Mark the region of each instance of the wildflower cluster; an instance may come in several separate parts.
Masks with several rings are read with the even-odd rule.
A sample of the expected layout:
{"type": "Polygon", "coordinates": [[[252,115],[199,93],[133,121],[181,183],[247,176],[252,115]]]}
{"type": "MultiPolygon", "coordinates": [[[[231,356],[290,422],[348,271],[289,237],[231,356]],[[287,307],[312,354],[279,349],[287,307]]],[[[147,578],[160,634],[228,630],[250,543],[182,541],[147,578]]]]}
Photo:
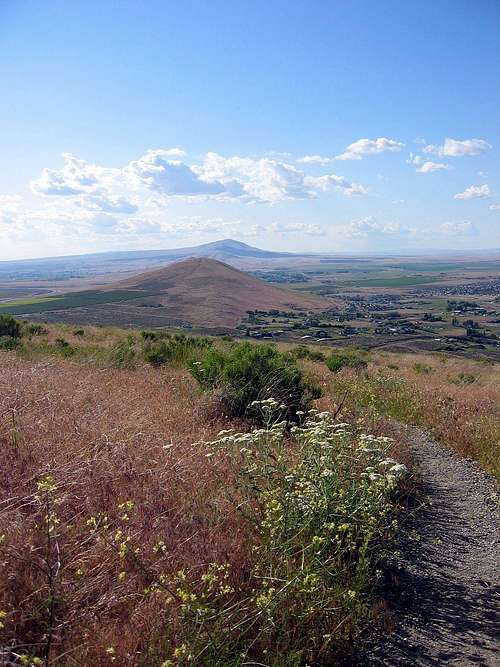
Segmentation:
{"type": "Polygon", "coordinates": [[[252,590],[251,603],[259,620],[260,632],[267,636],[275,634],[279,628],[280,636],[294,637],[300,629],[303,657],[327,655],[332,643],[345,640],[353,624],[344,623],[348,615],[353,620],[366,612],[365,597],[373,579],[371,575],[378,558],[377,545],[391,524],[392,499],[399,480],[407,473],[406,468],[387,456],[391,443],[389,438],[358,434],[346,423],[335,423],[330,413],[313,410],[300,414],[304,423],[296,427],[279,420],[281,405],[269,399],[251,406],[262,410],[266,427],[249,433],[221,432],[218,439],[208,444],[210,457],[219,451],[232,457],[238,468],[239,507],[253,524],[257,539],[253,549],[252,590]],[[333,626],[342,628],[337,634],[327,631],[333,626]]]}

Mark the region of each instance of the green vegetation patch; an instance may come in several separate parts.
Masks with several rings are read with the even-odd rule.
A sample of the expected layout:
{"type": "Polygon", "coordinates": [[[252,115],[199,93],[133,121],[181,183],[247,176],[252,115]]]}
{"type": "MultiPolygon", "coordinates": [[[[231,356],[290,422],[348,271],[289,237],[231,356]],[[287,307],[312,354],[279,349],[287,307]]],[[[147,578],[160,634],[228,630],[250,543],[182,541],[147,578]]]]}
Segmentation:
{"type": "Polygon", "coordinates": [[[18,315],[68,309],[117,302],[121,302],[154,296],[155,293],[135,290],[115,290],[105,291],[89,290],[87,291],[77,292],[59,296],[41,297],[36,297],[29,299],[14,301],[0,305],[0,313],[9,313],[14,315],[18,315]]]}
{"type": "Polygon", "coordinates": [[[223,401],[234,416],[256,416],[252,406],[255,402],[272,398],[278,400],[283,417],[292,421],[296,421],[301,412],[307,411],[311,406],[311,401],[321,395],[321,388],[308,380],[291,355],[279,352],[275,346],[265,344],[255,345],[245,342],[234,346],[227,351],[212,348],[208,350],[201,361],[193,363],[190,371],[202,388],[219,391],[223,401]]]}

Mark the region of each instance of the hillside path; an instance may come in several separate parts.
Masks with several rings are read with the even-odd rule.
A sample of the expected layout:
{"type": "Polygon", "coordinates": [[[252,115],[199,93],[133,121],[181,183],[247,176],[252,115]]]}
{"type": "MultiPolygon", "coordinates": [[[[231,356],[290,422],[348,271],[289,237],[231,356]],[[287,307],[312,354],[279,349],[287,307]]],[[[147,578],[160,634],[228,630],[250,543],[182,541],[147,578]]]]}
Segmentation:
{"type": "Polygon", "coordinates": [[[500,587],[499,570],[500,534],[495,481],[474,463],[459,456],[432,441],[419,429],[409,427],[415,460],[419,469],[422,491],[430,500],[402,530],[399,546],[401,555],[391,607],[396,619],[396,629],[379,643],[371,639],[354,665],[379,666],[493,666],[500,666],[500,587]]]}

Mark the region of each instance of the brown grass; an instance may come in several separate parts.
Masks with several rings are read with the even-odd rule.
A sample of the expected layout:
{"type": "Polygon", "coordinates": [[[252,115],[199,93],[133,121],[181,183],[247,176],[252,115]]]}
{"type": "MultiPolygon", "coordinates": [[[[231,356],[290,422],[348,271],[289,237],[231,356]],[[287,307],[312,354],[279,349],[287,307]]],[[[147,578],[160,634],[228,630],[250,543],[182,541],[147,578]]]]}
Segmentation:
{"type": "MultiPolygon", "coordinates": [[[[42,656],[46,646],[50,589],[46,570],[60,559],[55,578],[56,618],[50,664],[87,665],[130,664],[145,664],[160,647],[147,647],[147,642],[166,622],[170,612],[154,597],[138,600],[133,591],[148,584],[158,570],[173,574],[179,567],[203,569],[210,562],[231,563],[235,576],[245,578],[245,538],[240,535],[238,514],[225,514],[220,479],[231,474],[223,465],[216,475],[201,450],[190,443],[211,438],[230,424],[226,419],[212,416],[210,403],[199,397],[192,381],[184,373],[143,369],[133,372],[113,369],[95,370],[64,361],[22,361],[12,354],[0,354],[0,436],[3,458],[0,474],[0,535],[5,535],[0,551],[4,574],[0,579],[0,610],[7,612],[4,645],[13,639],[42,656]],[[140,566],[131,556],[121,560],[115,544],[93,537],[85,522],[88,516],[106,515],[112,526],[124,526],[120,504],[132,498],[136,505],[123,529],[131,536],[130,545],[147,555],[140,566]],[[43,527],[46,508],[36,500],[37,480],[51,473],[58,489],[50,496],[53,510],[61,519],[56,541],[48,545],[43,527]],[[207,523],[204,505],[207,498],[221,505],[217,525],[207,523]],[[153,547],[160,539],[166,544],[165,553],[153,556],[153,547]],[[127,573],[123,581],[116,580],[122,570],[127,573]],[[116,653],[105,652],[111,646],[116,653]]],[[[169,622],[176,623],[173,612],[169,622]]]]}
{"type": "Polygon", "coordinates": [[[309,372],[315,375],[325,388],[325,395],[321,402],[323,409],[331,409],[345,396],[344,412],[354,418],[364,414],[365,418],[371,417],[370,427],[374,433],[381,418],[386,417],[402,422],[415,424],[425,428],[439,441],[454,449],[463,456],[478,460],[486,469],[500,478],[500,463],[498,457],[500,442],[500,365],[438,354],[413,354],[380,353],[372,355],[366,374],[343,370],[335,376],[322,364],[309,364],[309,372]],[[475,379],[471,384],[462,384],[460,378],[465,375],[475,379]],[[391,388],[391,379],[402,382],[398,389],[391,388]]]}

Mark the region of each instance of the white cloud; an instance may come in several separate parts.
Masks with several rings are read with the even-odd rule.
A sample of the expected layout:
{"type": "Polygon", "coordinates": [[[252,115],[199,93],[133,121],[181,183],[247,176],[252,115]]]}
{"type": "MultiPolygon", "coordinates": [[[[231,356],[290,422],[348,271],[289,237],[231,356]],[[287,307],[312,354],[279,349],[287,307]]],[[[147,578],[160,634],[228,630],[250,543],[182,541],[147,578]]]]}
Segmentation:
{"type": "Polygon", "coordinates": [[[132,214],[137,212],[138,206],[125,197],[121,196],[106,196],[102,194],[97,195],[88,195],[80,198],[74,202],[89,210],[102,211],[107,213],[124,214],[132,214]]]}
{"type": "Polygon", "coordinates": [[[466,237],[475,236],[479,233],[473,223],[469,222],[448,222],[440,225],[439,229],[443,234],[447,236],[458,237],[466,237]]]}
{"type": "Polygon", "coordinates": [[[269,227],[272,232],[283,234],[293,234],[297,233],[312,236],[325,236],[325,231],[319,225],[311,223],[283,223],[275,222],[269,227]]]}
{"type": "Polygon", "coordinates": [[[61,169],[44,169],[39,177],[31,183],[33,193],[56,199],[66,198],[81,208],[112,214],[134,214],[139,212],[148,198],[164,206],[168,198],[230,200],[252,203],[274,203],[286,200],[315,198],[319,193],[333,187],[348,196],[367,192],[360,184],[351,184],[343,177],[332,174],[316,177],[309,176],[302,170],[285,162],[267,157],[258,159],[237,156],[225,157],[213,152],[206,154],[201,163],[188,163],[171,157],[180,155],[181,149],[155,149],[132,161],[121,169],[104,167],[88,163],[67,153],[63,155],[65,163],[61,169]]]}
{"type": "Polygon", "coordinates": [[[500,204],[493,204],[491,205],[490,205],[489,209],[492,210],[499,210],[500,208],[500,204]]]}
{"type": "Polygon", "coordinates": [[[348,238],[353,238],[384,237],[407,236],[411,231],[398,223],[390,222],[379,222],[372,215],[365,218],[352,222],[341,229],[341,233],[348,238]]]}
{"type": "Polygon", "coordinates": [[[164,150],[164,154],[169,157],[177,158],[181,158],[187,156],[187,152],[182,149],[177,147],[175,147],[168,149],[164,150]]]}
{"type": "Polygon", "coordinates": [[[438,155],[439,157],[450,156],[448,157],[467,156],[474,156],[484,152],[492,147],[489,143],[482,139],[456,140],[447,137],[442,145],[431,144],[424,147],[423,152],[438,155]]]}
{"type": "Polygon", "coordinates": [[[95,193],[108,188],[120,174],[120,169],[106,168],[88,163],[84,160],[78,159],[70,153],[63,153],[64,165],[61,170],[44,169],[39,179],[34,180],[31,184],[32,189],[36,194],[62,196],[70,196],[95,193]]]}
{"type": "Polygon", "coordinates": [[[417,166],[416,172],[421,173],[430,173],[435,171],[448,169],[449,165],[442,163],[437,163],[429,160],[425,160],[422,156],[411,153],[410,152],[409,157],[406,161],[409,165],[410,164],[417,166]]]}
{"type": "Polygon", "coordinates": [[[311,164],[315,164],[324,166],[332,162],[332,158],[320,156],[321,155],[306,155],[296,160],[297,163],[311,164]]]}
{"type": "Polygon", "coordinates": [[[429,173],[440,170],[445,170],[450,167],[446,164],[442,163],[438,163],[431,161],[426,161],[415,170],[420,173],[429,173]]]}
{"type": "Polygon", "coordinates": [[[460,200],[466,200],[480,198],[484,198],[490,196],[490,190],[488,185],[485,184],[480,186],[471,186],[467,188],[462,192],[454,195],[454,198],[460,200]]]}
{"type": "Polygon", "coordinates": [[[367,190],[361,184],[355,183],[351,183],[346,179],[344,177],[332,174],[317,177],[307,176],[304,181],[313,189],[322,191],[326,191],[332,187],[341,192],[348,197],[355,195],[362,195],[367,194],[367,190]]]}
{"type": "Polygon", "coordinates": [[[12,224],[17,222],[22,202],[22,198],[18,196],[0,195],[0,224],[12,224]]]}
{"type": "Polygon", "coordinates": [[[149,150],[143,157],[129,163],[124,171],[131,183],[135,186],[155,190],[167,196],[185,196],[189,197],[205,195],[216,195],[224,193],[225,189],[224,185],[214,179],[210,181],[194,171],[191,167],[179,161],[169,159],[168,151],[160,150],[149,150]]]}
{"type": "Polygon", "coordinates": [[[335,159],[340,160],[361,160],[363,155],[370,155],[385,152],[399,152],[405,144],[394,140],[382,137],[373,140],[371,139],[361,139],[349,145],[342,154],[338,155],[335,159]]]}
{"type": "Polygon", "coordinates": [[[248,201],[265,202],[272,203],[288,199],[305,199],[314,197],[316,193],[306,182],[306,175],[300,170],[291,165],[269,158],[254,159],[235,156],[226,158],[216,153],[212,152],[206,155],[203,163],[200,167],[196,167],[196,171],[205,179],[210,182],[220,182],[225,186],[227,196],[236,197],[244,196],[248,201]]]}

